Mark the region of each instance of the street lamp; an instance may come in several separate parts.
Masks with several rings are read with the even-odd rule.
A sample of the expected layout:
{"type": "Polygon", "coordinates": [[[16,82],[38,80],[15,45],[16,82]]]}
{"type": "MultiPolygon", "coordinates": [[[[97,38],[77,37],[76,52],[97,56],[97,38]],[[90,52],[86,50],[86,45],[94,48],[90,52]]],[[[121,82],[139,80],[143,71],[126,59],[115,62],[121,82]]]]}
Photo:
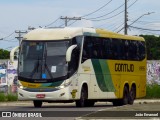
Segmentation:
{"type": "MultiPolygon", "coordinates": [[[[156,12],[150,12],[146,13],[142,15],[139,17],[129,25],[128,24],[127,27],[128,29],[128,26],[130,26],[140,19],[141,18],[146,15],[149,15],[154,13],[156,12]]],[[[124,29],[124,27],[117,32],[118,34],[120,31],[124,29]]]]}
{"type": "Polygon", "coordinates": [[[141,18],[146,15],[149,15],[154,13],[156,12],[149,12],[147,13],[146,13],[142,15],[134,21],[129,25],[127,26],[130,26],[140,19],[141,18]]]}

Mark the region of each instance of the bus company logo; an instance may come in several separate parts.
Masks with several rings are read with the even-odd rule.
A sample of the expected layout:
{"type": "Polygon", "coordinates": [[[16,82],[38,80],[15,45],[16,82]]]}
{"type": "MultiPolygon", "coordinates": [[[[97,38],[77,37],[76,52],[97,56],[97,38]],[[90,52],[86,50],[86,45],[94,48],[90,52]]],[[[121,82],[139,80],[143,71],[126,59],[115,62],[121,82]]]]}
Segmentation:
{"type": "Polygon", "coordinates": [[[116,63],[115,66],[115,71],[118,72],[134,72],[134,65],[132,64],[126,64],[120,63],[116,63]]]}

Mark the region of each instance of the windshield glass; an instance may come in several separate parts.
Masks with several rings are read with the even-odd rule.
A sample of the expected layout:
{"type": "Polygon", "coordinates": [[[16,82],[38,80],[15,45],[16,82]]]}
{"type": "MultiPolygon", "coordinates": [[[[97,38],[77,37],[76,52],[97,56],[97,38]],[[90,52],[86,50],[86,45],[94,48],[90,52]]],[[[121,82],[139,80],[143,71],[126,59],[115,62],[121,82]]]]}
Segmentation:
{"type": "Polygon", "coordinates": [[[23,41],[21,45],[21,47],[19,59],[19,65],[18,69],[19,77],[23,78],[34,79],[32,80],[48,79],[52,79],[56,78],[63,77],[67,76],[68,69],[68,65],[66,62],[66,52],[69,45],[69,41],[65,40],[63,41],[47,41],[49,42],[43,41],[23,41]]]}

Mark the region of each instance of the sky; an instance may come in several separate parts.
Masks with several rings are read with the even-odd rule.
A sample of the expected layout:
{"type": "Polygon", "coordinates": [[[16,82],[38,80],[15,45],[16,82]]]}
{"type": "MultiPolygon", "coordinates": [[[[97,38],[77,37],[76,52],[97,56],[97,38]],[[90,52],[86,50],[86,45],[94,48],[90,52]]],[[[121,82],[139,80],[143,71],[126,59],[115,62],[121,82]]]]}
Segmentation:
{"type": "MultiPolygon", "coordinates": [[[[3,38],[3,40],[0,40],[0,48],[10,50],[14,47],[18,46],[19,44],[18,40],[14,37],[18,37],[14,30],[28,30],[29,26],[36,28],[48,26],[46,27],[55,27],[64,26],[64,20],[58,19],[60,16],[77,17],[82,17],[82,20],[74,21],[69,21],[68,23],[69,27],[86,27],[101,28],[120,33],[124,34],[124,4],[125,0],[0,0],[0,39],[3,38]],[[57,20],[56,22],[53,21],[57,20]],[[53,24],[50,23],[54,22],[53,24]]],[[[152,35],[160,35],[160,31],[153,31],[154,30],[160,30],[160,0],[128,0],[127,4],[128,8],[128,25],[132,24],[132,28],[128,28],[128,34],[131,35],[149,34],[152,35]],[[151,29],[152,31],[138,29],[133,27],[135,27],[147,29],[151,29]],[[148,12],[152,14],[147,15],[148,12]]]]}

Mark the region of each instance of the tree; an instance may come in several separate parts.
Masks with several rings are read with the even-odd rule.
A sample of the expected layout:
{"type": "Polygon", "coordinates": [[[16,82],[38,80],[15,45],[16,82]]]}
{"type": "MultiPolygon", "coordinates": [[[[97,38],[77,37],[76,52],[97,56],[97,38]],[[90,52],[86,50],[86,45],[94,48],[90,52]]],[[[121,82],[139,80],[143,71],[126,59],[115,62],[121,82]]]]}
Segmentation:
{"type": "Polygon", "coordinates": [[[160,37],[157,37],[153,35],[139,35],[142,37],[146,40],[146,46],[147,56],[147,60],[160,60],[160,37]]]}
{"type": "Polygon", "coordinates": [[[9,59],[10,57],[10,52],[6,50],[2,49],[0,49],[0,59],[9,59]]]}

